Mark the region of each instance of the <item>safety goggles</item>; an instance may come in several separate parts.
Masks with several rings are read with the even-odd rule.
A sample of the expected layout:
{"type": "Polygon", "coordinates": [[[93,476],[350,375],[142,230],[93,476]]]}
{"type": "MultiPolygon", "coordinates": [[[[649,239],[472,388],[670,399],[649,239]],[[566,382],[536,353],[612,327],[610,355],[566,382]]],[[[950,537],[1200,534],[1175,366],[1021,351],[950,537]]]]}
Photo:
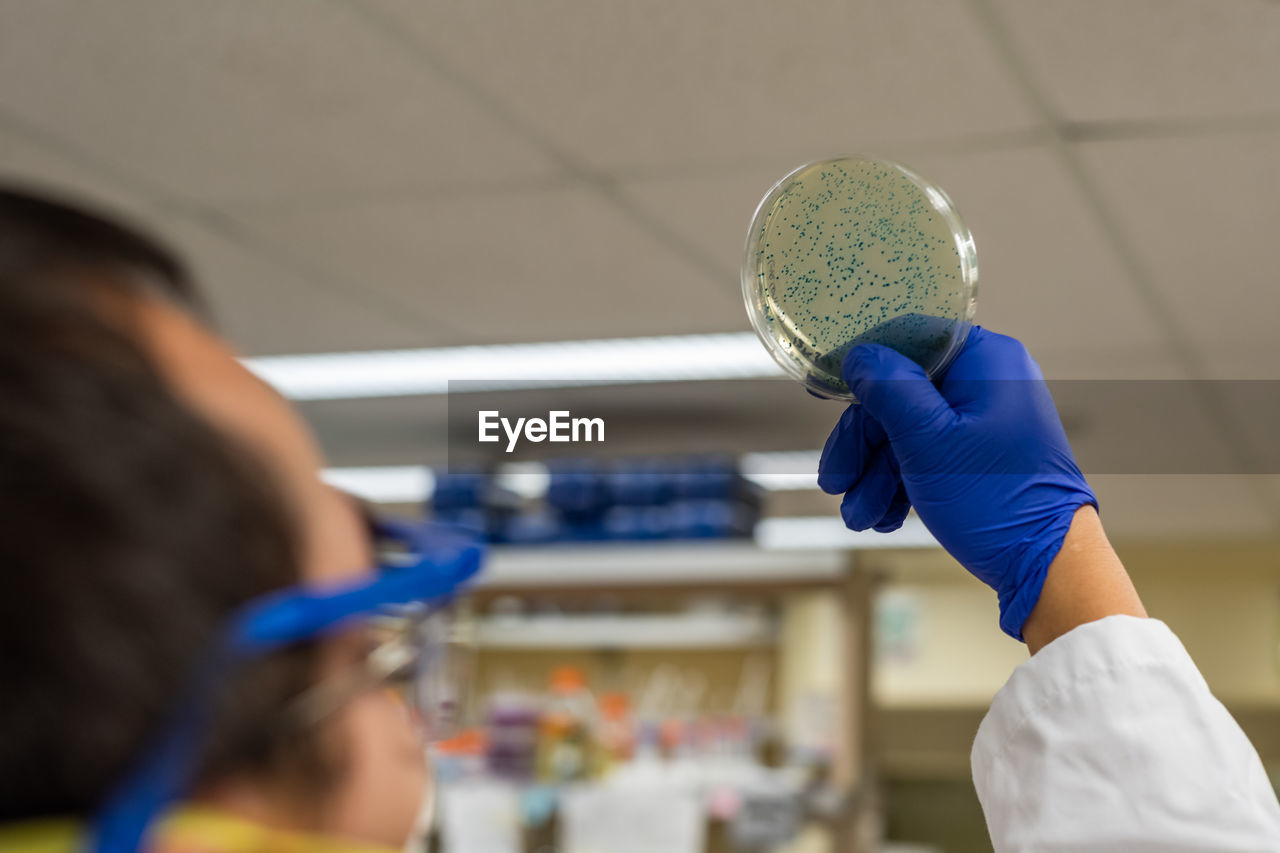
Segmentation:
{"type": "Polygon", "coordinates": [[[446,725],[450,713],[457,715],[458,699],[446,673],[432,670],[436,654],[450,646],[441,609],[480,568],[484,548],[471,534],[450,526],[378,522],[375,529],[380,542],[394,544],[394,551],[379,558],[378,577],[364,583],[282,589],[249,602],[233,613],[166,729],[119,789],[108,799],[94,821],[91,847],[98,853],[135,853],[141,846],[150,823],[172,803],[185,794],[216,690],[241,665],[292,644],[327,636],[351,626],[353,620],[370,616],[395,621],[401,644],[389,643],[381,666],[389,666],[387,680],[401,685],[412,707],[428,728],[446,725]],[[430,642],[432,631],[440,642],[430,642]]]}
{"type": "Polygon", "coordinates": [[[369,690],[382,690],[397,696],[425,743],[449,739],[457,733],[472,673],[474,649],[466,615],[453,606],[415,602],[408,605],[394,607],[366,618],[363,630],[368,647],[359,664],[330,677],[306,691],[285,711],[288,724],[308,728],[319,724],[358,695],[369,690]]]}

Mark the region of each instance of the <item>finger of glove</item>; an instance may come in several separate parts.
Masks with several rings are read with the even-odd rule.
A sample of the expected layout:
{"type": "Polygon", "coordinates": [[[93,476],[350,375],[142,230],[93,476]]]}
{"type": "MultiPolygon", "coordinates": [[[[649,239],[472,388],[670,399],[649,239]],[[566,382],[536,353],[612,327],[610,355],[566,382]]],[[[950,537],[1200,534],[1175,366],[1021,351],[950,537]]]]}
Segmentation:
{"type": "Polygon", "coordinates": [[[901,458],[904,450],[913,450],[916,443],[929,443],[954,422],[956,415],[919,365],[888,347],[874,344],[865,344],[853,348],[843,362],[844,377],[869,416],[880,424],[901,458]],[[902,441],[914,445],[901,448],[897,446],[902,441]]]}
{"type": "Polygon", "coordinates": [[[846,526],[855,531],[862,531],[870,528],[880,522],[892,508],[894,499],[902,485],[889,449],[885,448],[874,456],[864,475],[846,492],[841,504],[841,515],[846,526]]]}
{"type": "Polygon", "coordinates": [[[886,513],[872,529],[881,533],[893,532],[901,527],[910,511],[911,505],[904,486],[900,485],[886,513]]]}
{"type": "Polygon", "coordinates": [[[818,485],[824,492],[834,495],[842,494],[854,486],[863,475],[873,456],[888,443],[887,437],[879,423],[867,415],[864,407],[854,404],[846,408],[828,438],[822,452],[818,468],[818,485]]]}

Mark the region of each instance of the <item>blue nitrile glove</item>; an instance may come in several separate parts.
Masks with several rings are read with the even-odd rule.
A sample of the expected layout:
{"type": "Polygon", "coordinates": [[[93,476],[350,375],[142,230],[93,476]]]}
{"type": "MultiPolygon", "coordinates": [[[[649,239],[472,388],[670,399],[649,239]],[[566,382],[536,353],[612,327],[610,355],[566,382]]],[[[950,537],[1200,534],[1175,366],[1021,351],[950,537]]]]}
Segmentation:
{"type": "Polygon", "coordinates": [[[845,494],[840,511],[850,529],[888,532],[899,527],[911,505],[948,553],[998,593],[1002,629],[1017,639],[1040,594],[1049,565],[1058,552],[1078,507],[1098,502],[1075,462],[1053,401],[1038,366],[1019,341],[974,327],[958,356],[936,388],[917,364],[885,346],[863,345],[852,349],[843,362],[844,377],[861,403],[848,406],[826,443],[819,467],[818,485],[829,494],[845,494]]]}

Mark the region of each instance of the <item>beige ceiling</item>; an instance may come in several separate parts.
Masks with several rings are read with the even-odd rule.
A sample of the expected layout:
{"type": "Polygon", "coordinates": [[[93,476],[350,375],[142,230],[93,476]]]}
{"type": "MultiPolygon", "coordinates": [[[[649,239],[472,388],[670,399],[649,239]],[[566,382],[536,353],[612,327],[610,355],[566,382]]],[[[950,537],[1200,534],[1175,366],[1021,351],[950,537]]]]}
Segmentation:
{"type": "MultiPolygon", "coordinates": [[[[261,354],[746,330],[736,270],[747,220],[767,185],[800,161],[859,150],[901,158],[947,188],[975,233],[981,262],[980,322],[1023,338],[1051,376],[1074,378],[1280,378],[1275,346],[1280,304],[1275,231],[1280,222],[1280,3],[1258,0],[951,0],[878,0],[874,2],[624,2],[477,0],[0,0],[0,169],[8,177],[66,188],[115,205],[154,226],[191,255],[231,336],[249,353],[261,354]]],[[[1206,532],[1271,535],[1280,523],[1280,488],[1268,477],[1168,478],[1106,476],[1097,481],[1115,525],[1135,533],[1206,532]]],[[[428,401],[360,401],[307,408],[338,463],[417,461],[441,455],[428,401]]],[[[771,447],[818,447],[833,407],[787,397],[795,422],[771,425],[771,447]]],[[[1199,413],[1221,434],[1249,433],[1249,411],[1217,410],[1206,397],[1199,413]]],[[[671,404],[659,443],[679,450],[697,407],[671,404]]],[[[773,383],[741,383],[736,397],[744,412],[783,393],[773,383]]],[[[636,409],[664,408],[649,390],[634,395],[636,409]]]]}

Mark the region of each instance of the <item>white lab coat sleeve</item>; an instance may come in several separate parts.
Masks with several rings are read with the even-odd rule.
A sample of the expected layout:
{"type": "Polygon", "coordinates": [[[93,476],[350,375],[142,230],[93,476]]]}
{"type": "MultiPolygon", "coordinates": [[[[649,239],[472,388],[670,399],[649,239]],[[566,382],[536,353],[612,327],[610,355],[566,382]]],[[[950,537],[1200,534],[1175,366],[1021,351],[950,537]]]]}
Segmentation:
{"type": "Polygon", "coordinates": [[[1280,806],[1255,749],[1206,683],[1176,636],[1158,620],[1114,616],[1078,627],[1049,644],[1020,666],[999,692],[980,727],[971,753],[974,779],[995,851],[1280,851],[1280,806]]]}

